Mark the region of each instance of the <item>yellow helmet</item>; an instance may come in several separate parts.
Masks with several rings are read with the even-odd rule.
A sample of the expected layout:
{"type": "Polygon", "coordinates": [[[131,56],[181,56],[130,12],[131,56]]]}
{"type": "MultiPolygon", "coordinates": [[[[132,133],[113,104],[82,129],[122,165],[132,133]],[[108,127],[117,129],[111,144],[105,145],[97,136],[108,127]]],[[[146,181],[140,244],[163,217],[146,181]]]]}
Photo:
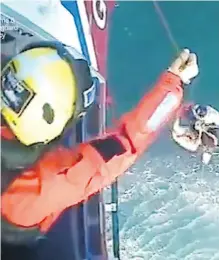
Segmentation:
{"type": "MultiPolygon", "coordinates": [[[[77,68],[77,62],[61,43],[50,43],[40,43],[29,46],[16,56],[3,68],[1,78],[1,112],[6,122],[20,142],[28,146],[37,143],[47,143],[61,135],[66,125],[72,118],[76,118],[88,108],[83,105],[83,93],[90,89],[93,85],[90,71],[86,75],[89,80],[82,80],[84,86],[79,86],[81,81],[77,78],[84,75],[78,75],[77,68]]],[[[87,63],[84,61],[86,73],[89,69],[87,63]]]]}

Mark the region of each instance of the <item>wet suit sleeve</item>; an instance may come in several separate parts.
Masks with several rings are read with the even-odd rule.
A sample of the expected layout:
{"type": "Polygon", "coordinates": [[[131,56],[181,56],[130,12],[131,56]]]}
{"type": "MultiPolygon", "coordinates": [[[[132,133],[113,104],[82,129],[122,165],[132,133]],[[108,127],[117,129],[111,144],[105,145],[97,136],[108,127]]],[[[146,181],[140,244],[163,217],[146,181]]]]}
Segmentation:
{"type": "Polygon", "coordinates": [[[105,136],[84,144],[79,145],[76,151],[67,150],[62,147],[45,155],[40,162],[35,167],[30,170],[25,172],[11,184],[6,192],[2,195],[2,214],[11,222],[26,227],[40,224],[41,231],[46,231],[51,225],[62,211],[68,207],[87,199],[87,198],[115,180],[115,178],[124,173],[149,146],[155,139],[164,125],[170,120],[181,104],[183,93],[182,83],[180,78],[166,71],[160,78],[153,89],[145,95],[134,110],[124,115],[118,123],[117,127],[108,132],[105,136]]]}

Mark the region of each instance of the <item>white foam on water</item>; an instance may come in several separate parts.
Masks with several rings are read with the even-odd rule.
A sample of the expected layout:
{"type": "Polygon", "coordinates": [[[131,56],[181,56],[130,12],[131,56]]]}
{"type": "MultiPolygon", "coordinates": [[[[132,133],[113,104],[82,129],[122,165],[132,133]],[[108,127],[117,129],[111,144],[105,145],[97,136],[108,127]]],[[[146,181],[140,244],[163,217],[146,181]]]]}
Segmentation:
{"type": "Polygon", "coordinates": [[[161,155],[157,157],[146,155],[132,170],[133,175],[126,175],[120,182],[120,227],[121,249],[122,259],[166,260],[212,260],[219,259],[219,161],[216,157],[214,163],[204,168],[198,163],[197,159],[192,156],[161,155]]]}

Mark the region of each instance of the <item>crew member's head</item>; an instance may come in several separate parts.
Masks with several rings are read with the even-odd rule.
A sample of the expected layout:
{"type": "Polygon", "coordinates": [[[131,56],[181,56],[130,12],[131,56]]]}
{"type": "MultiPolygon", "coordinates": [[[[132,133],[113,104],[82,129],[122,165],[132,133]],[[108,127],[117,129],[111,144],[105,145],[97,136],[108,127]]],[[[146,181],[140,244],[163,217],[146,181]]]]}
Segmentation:
{"type": "Polygon", "coordinates": [[[200,105],[196,105],[195,107],[194,105],[193,112],[196,118],[200,120],[204,119],[204,118],[207,114],[207,107],[205,106],[200,105]]]}
{"type": "Polygon", "coordinates": [[[29,46],[16,56],[3,68],[1,78],[1,113],[6,122],[17,138],[22,143],[27,146],[38,143],[48,143],[57,137],[61,135],[67,124],[70,120],[78,118],[78,116],[85,112],[86,108],[85,104],[82,100],[84,96],[82,92],[88,91],[92,88],[93,83],[87,63],[82,60],[83,66],[77,66],[77,62],[63,45],[59,43],[44,43],[37,45],[29,46]],[[81,73],[87,75],[77,75],[81,73]],[[82,81],[78,78],[82,76],[82,81]],[[83,76],[88,78],[86,81],[83,76]]]}

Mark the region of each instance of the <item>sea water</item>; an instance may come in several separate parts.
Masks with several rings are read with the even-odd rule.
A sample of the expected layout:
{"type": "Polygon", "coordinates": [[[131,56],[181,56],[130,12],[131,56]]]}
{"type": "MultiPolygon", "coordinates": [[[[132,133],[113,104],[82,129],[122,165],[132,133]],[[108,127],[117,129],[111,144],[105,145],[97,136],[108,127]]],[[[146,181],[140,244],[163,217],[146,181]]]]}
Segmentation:
{"type": "MultiPolygon", "coordinates": [[[[219,260],[219,159],[216,155],[213,161],[209,166],[201,166],[199,157],[185,152],[178,148],[170,139],[167,132],[150,149],[127,174],[120,179],[119,183],[120,201],[119,206],[121,251],[122,259],[127,260],[149,260],[219,260]]],[[[118,116],[132,108],[142,96],[153,84],[161,71],[167,68],[176,55],[176,50],[171,43],[156,13],[152,2],[125,2],[119,1],[113,16],[110,34],[109,75],[109,84],[115,100],[115,107],[118,116]]],[[[179,48],[187,47],[197,53],[200,67],[200,74],[190,87],[186,88],[186,99],[189,101],[212,105],[219,109],[219,25],[218,21],[219,13],[219,2],[192,2],[188,1],[182,2],[158,2],[169,23],[170,28],[179,48]]]]}

